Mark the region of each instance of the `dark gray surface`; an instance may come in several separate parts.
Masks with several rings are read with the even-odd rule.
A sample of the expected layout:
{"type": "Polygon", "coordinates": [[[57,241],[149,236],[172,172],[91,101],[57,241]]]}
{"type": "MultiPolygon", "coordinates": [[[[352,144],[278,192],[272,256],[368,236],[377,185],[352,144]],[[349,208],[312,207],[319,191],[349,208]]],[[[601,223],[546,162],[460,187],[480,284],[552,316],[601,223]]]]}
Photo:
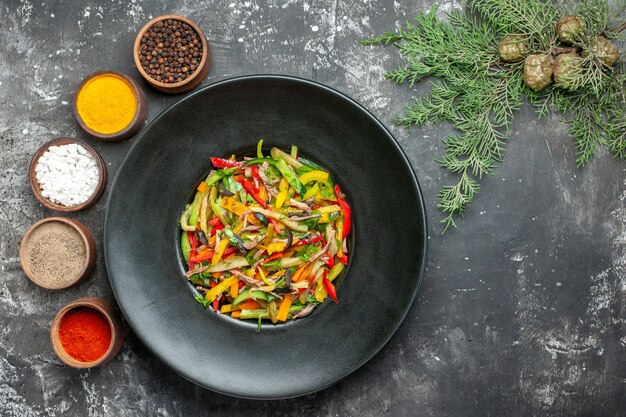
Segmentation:
{"type": "MultiPolygon", "coordinates": [[[[427,275],[417,303],[389,345],[367,365],[333,387],[311,396],[276,402],[238,400],[198,388],[162,366],[130,333],[120,355],[106,367],[79,372],[61,365],[49,346],[48,333],[53,314],[64,304],[85,294],[112,298],[103,262],[101,245],[95,274],[78,288],[59,292],[43,291],[26,281],[17,261],[18,241],[31,223],[52,214],[37,204],[27,185],[28,160],[39,145],[58,136],[73,136],[86,139],[104,155],[112,178],[133,140],[116,144],[96,142],[80,130],[70,110],[73,90],[84,75],[104,67],[123,71],[140,80],[132,65],[131,46],[136,32],[151,16],[174,11],[194,19],[205,31],[213,47],[214,65],[203,85],[232,76],[255,73],[282,73],[318,80],[355,97],[388,125],[412,93],[383,79],[382,73],[399,61],[394,48],[362,47],[355,41],[390,29],[433,2],[429,1],[255,1],[169,2],[149,1],[54,2],[5,0],[0,6],[0,180],[1,228],[0,323],[0,416],[299,416],[423,415],[428,416],[626,415],[626,164],[602,152],[588,168],[576,169],[572,142],[556,115],[539,121],[524,107],[512,129],[506,160],[497,174],[483,181],[483,189],[459,229],[440,238],[435,193],[450,177],[432,161],[441,154],[441,141],[448,129],[429,126],[409,132],[390,126],[412,162],[423,189],[430,218],[430,252],[427,275]]],[[[85,223],[101,243],[106,195],[95,207],[71,216],[85,223]]],[[[151,106],[149,119],[181,97],[158,94],[145,87],[151,106]]]]}

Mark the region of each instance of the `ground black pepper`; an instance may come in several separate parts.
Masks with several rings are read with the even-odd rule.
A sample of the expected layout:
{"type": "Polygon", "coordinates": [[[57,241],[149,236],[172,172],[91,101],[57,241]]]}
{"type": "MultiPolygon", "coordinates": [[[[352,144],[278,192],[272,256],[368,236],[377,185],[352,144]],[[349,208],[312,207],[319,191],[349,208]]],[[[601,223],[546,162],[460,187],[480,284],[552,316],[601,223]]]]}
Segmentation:
{"type": "Polygon", "coordinates": [[[35,229],[26,243],[25,252],[25,259],[27,267],[34,276],[39,280],[55,287],[62,287],[76,280],[87,264],[86,246],[80,234],[71,226],[61,222],[47,222],[35,229]]]}
{"type": "Polygon", "coordinates": [[[174,19],[167,19],[156,23],[145,32],[141,39],[139,51],[141,65],[146,74],[155,80],[165,83],[177,83],[183,81],[192,75],[198,68],[202,58],[203,48],[200,36],[191,26],[184,22],[174,19]]]}

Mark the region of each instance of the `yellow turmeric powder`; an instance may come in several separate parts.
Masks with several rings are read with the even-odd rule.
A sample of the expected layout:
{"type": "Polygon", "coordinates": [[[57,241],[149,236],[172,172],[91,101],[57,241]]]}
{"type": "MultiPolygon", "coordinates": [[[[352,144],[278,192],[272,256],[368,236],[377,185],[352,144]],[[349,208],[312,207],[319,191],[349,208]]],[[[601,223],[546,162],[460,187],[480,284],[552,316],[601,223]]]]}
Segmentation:
{"type": "Polygon", "coordinates": [[[95,76],[88,80],[79,91],[76,100],[76,109],[79,116],[87,127],[102,134],[110,134],[119,132],[131,123],[137,110],[137,99],[132,88],[126,80],[115,74],[108,73],[95,76]]]}

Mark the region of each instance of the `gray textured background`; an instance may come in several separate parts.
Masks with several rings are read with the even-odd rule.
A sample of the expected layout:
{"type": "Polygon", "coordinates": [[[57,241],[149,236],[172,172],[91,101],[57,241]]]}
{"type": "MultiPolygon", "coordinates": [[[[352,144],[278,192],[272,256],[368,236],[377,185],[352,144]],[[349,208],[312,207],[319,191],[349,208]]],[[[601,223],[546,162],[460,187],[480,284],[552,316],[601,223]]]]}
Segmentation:
{"type": "MultiPolygon", "coordinates": [[[[389,30],[434,2],[411,0],[296,0],[144,1],[57,1],[5,0],[0,4],[0,233],[0,416],[311,416],[421,415],[426,416],[521,416],[538,415],[626,416],[626,164],[602,151],[590,167],[576,169],[574,147],[557,115],[538,121],[527,107],[522,109],[512,129],[506,160],[497,174],[483,181],[483,189],[459,229],[440,238],[435,193],[452,178],[432,161],[442,154],[441,141],[449,129],[430,126],[408,132],[392,126],[392,117],[411,96],[411,91],[383,79],[383,72],[400,61],[394,48],[362,47],[356,41],[389,30]],[[354,97],[390,126],[411,160],[424,191],[430,223],[430,254],[425,282],[415,307],[392,341],[371,362],[335,386],[307,397],[273,402],[238,400],[198,388],[165,368],[130,333],[121,353],[112,363],[97,370],[77,371],[61,365],[51,350],[48,335],[51,320],[61,305],[81,296],[99,296],[112,299],[101,252],[106,194],[95,207],[70,216],[87,224],[99,244],[95,275],[76,289],[48,293],[25,280],[17,258],[19,239],[32,222],[53,214],[37,204],[27,185],[27,165],[37,146],[61,135],[85,139],[100,151],[107,162],[111,181],[132,141],[113,144],[97,142],[82,132],[74,119],[71,106],[73,91],[83,76],[102,67],[121,70],[140,80],[132,62],[131,48],[136,32],[150,17],[173,11],[194,19],[207,34],[214,56],[213,66],[203,85],[232,76],[256,73],[282,73],[318,80],[354,97]]],[[[158,94],[145,86],[150,103],[150,119],[182,97],[158,94]]],[[[458,6],[441,2],[444,11],[458,6]]]]}

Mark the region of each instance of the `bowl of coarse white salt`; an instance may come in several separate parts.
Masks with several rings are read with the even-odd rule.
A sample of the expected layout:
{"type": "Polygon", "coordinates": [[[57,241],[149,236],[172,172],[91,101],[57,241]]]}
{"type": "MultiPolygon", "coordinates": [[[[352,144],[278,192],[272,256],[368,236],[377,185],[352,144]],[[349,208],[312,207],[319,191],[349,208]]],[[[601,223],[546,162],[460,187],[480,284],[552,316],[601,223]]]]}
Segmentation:
{"type": "Polygon", "coordinates": [[[68,138],[59,138],[46,143],[38,149],[31,161],[29,172],[29,179],[31,188],[38,201],[46,207],[52,210],[64,212],[77,211],[91,206],[100,198],[106,188],[107,178],[107,171],[104,161],[98,152],[87,144],[79,140],[68,138]]]}

